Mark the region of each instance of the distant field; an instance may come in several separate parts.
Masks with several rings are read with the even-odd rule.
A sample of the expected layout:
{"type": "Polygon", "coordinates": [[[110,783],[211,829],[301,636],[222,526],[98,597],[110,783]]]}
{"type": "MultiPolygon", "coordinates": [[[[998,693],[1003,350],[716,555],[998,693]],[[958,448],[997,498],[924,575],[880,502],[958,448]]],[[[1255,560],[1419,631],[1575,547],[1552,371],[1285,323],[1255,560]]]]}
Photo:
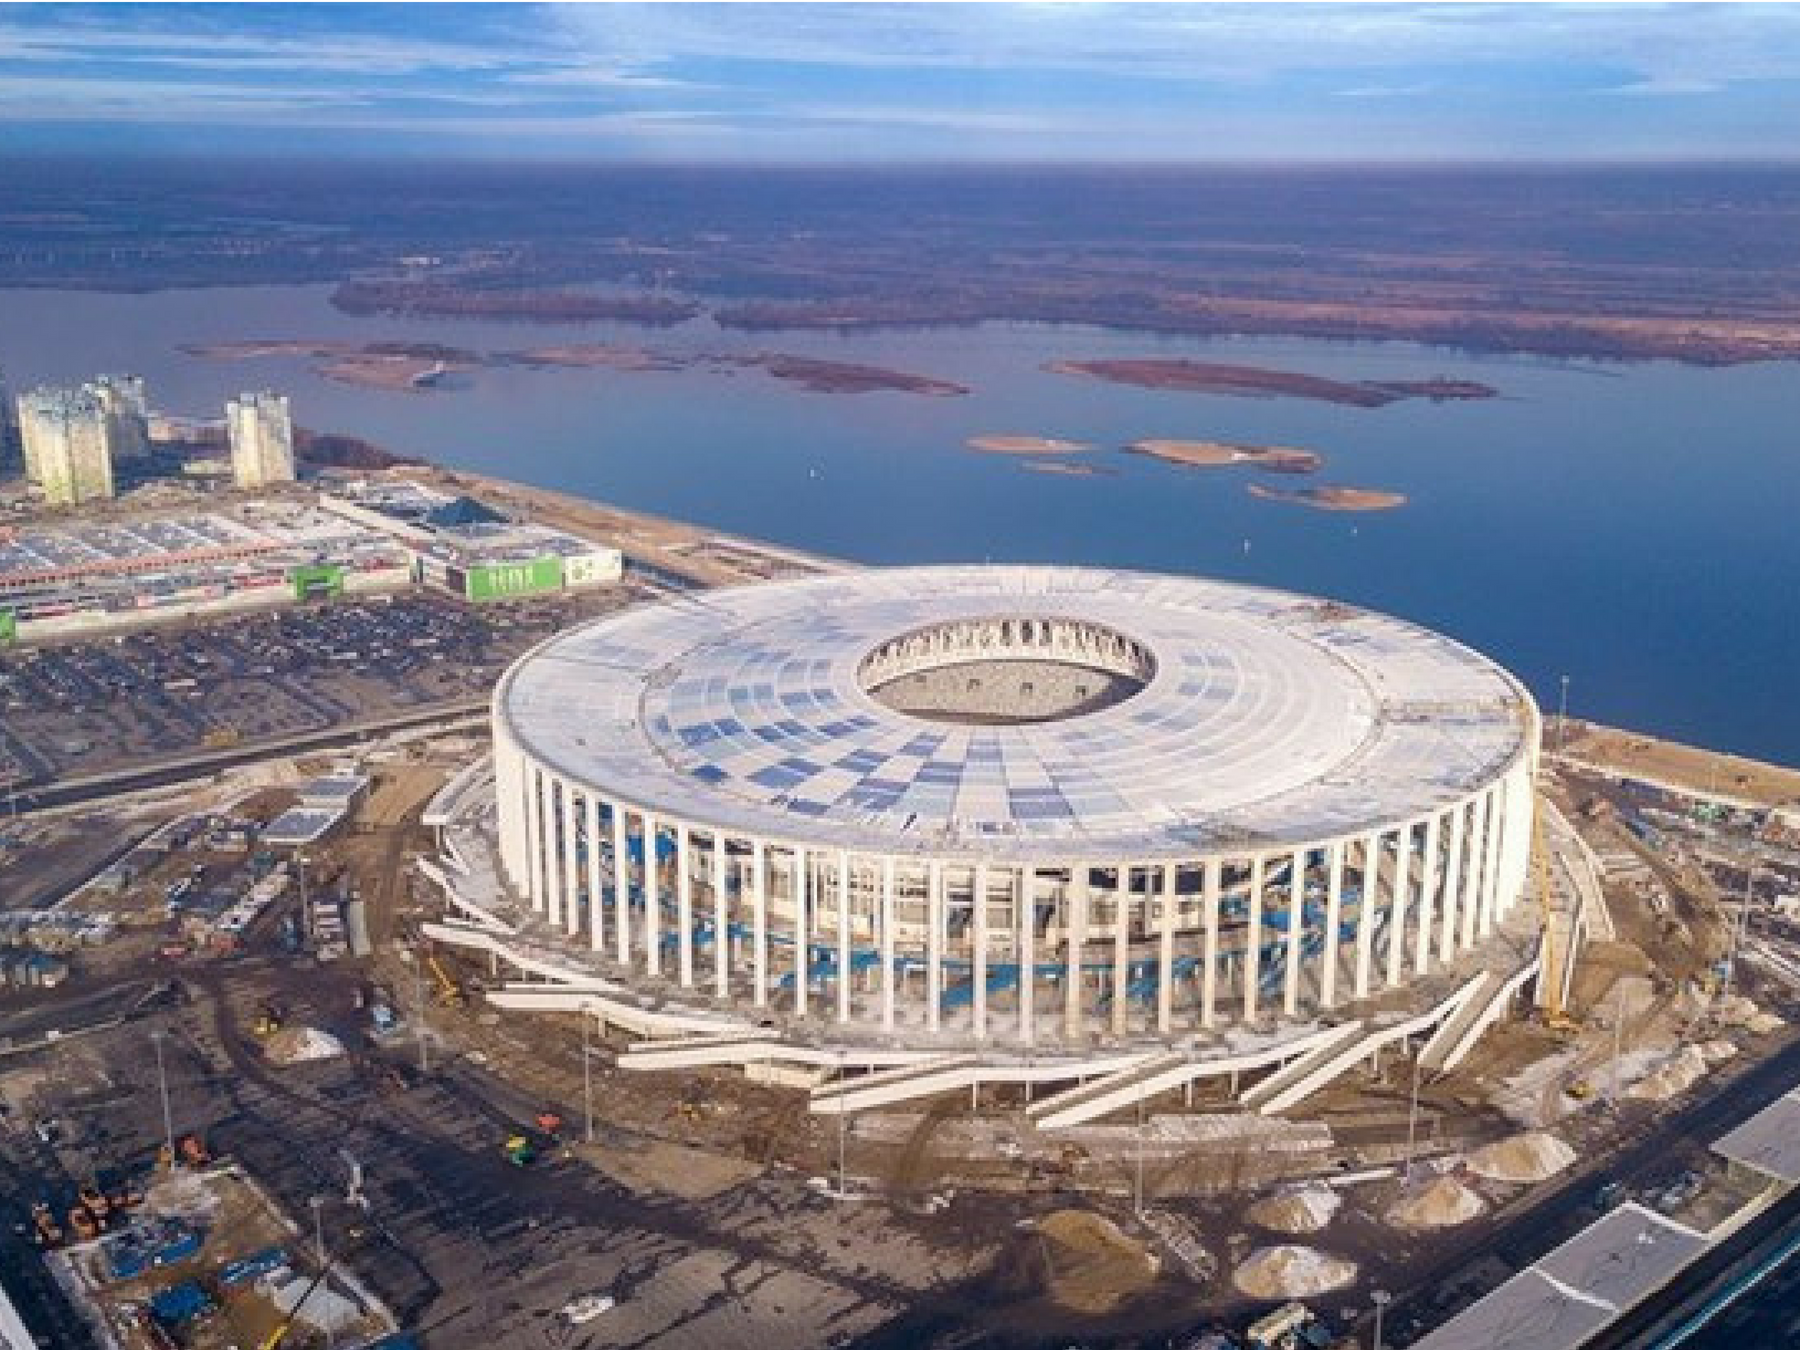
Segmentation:
{"type": "Polygon", "coordinates": [[[281,282],[331,282],[345,312],[477,317],[613,318],[660,326],[703,314],[732,329],[847,328],[1018,320],[1083,323],[1160,333],[1267,333],[1419,340],[1480,350],[1721,363],[1800,355],[1800,168],[1042,170],[723,170],[536,166],[42,161],[0,167],[0,285],[123,290],[281,282]]]}

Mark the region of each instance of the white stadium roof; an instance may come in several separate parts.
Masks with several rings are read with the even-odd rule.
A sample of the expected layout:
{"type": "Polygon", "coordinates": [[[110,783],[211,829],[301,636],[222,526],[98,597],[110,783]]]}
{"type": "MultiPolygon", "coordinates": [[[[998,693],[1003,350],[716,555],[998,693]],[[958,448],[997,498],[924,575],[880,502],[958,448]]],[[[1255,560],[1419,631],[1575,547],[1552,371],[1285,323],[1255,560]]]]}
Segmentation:
{"type": "Polygon", "coordinates": [[[1520,686],[1495,664],[1447,638],[1389,617],[1295,594],[1213,581],[1089,569],[975,566],[873,570],[689,595],[611,616],[547,640],[514,667],[495,692],[496,713],[523,751],[556,774],[668,817],[750,836],[882,853],[958,853],[1002,859],[1190,858],[1223,849],[1298,846],[1419,818],[1496,780],[1526,749],[1536,713],[1520,686]],[[858,676],[864,657],[889,639],[957,619],[1071,619],[1130,637],[1152,655],[1156,670],[1142,691],[1100,711],[1055,720],[998,726],[945,723],[897,711],[870,697],[858,676]]]}

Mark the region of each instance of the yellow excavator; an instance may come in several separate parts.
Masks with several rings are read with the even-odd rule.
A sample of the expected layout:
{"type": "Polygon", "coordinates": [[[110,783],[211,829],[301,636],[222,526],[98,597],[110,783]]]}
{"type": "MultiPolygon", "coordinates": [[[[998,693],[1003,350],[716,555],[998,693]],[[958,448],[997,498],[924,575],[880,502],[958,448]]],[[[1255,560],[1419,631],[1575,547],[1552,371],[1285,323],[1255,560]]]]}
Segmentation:
{"type": "Polygon", "coordinates": [[[1549,854],[1545,844],[1541,804],[1534,814],[1532,844],[1533,883],[1540,902],[1543,924],[1543,948],[1541,977],[1541,1014],[1544,1024],[1555,1033],[1571,1033],[1579,1029],[1579,1022],[1567,1012],[1562,1003],[1562,989],[1564,976],[1563,955],[1556,940],[1549,854]]]}
{"type": "Polygon", "coordinates": [[[457,1008],[463,1006],[465,999],[461,987],[448,973],[435,954],[428,954],[427,964],[435,979],[437,990],[437,999],[440,1005],[449,1008],[457,1008]]]}

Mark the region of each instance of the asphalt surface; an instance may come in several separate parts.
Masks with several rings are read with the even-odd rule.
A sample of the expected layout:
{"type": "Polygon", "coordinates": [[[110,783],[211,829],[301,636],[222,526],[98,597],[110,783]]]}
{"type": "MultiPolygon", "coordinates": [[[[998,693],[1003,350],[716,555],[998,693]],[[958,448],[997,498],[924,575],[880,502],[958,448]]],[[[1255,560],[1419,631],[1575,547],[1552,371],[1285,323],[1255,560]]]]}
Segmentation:
{"type": "Polygon", "coordinates": [[[1385,1316],[1386,1340],[1401,1347],[1443,1322],[1518,1270],[1526,1267],[1598,1216],[1595,1195],[1607,1182],[1618,1181],[1630,1186],[1667,1176],[1676,1144],[1703,1147],[1795,1086],[1800,1077],[1800,1040],[1793,1040],[1773,1054],[1747,1066],[1726,1084],[1712,1083],[1707,1094],[1681,1106],[1634,1104],[1621,1142],[1594,1165],[1568,1174],[1555,1190],[1535,1190],[1495,1222],[1433,1237],[1433,1258],[1409,1265],[1385,1316]],[[1477,1282],[1469,1277],[1477,1270],[1484,1276],[1477,1282]]]}

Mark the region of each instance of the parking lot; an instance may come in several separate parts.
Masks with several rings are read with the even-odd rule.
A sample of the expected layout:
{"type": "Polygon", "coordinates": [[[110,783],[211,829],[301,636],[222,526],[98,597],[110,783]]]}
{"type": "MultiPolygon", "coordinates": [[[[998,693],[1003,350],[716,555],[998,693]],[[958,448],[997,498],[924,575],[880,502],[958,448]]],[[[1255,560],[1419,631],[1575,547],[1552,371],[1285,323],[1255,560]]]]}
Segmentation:
{"type": "Polygon", "coordinates": [[[571,623],[622,607],[645,594],[636,582],[591,591],[480,607],[425,592],[246,614],[222,622],[161,628],[67,644],[12,650],[0,655],[0,785],[19,788],[131,766],[144,767],[209,749],[269,741],[461,702],[484,695],[507,664],[528,646],[571,623]]]}

